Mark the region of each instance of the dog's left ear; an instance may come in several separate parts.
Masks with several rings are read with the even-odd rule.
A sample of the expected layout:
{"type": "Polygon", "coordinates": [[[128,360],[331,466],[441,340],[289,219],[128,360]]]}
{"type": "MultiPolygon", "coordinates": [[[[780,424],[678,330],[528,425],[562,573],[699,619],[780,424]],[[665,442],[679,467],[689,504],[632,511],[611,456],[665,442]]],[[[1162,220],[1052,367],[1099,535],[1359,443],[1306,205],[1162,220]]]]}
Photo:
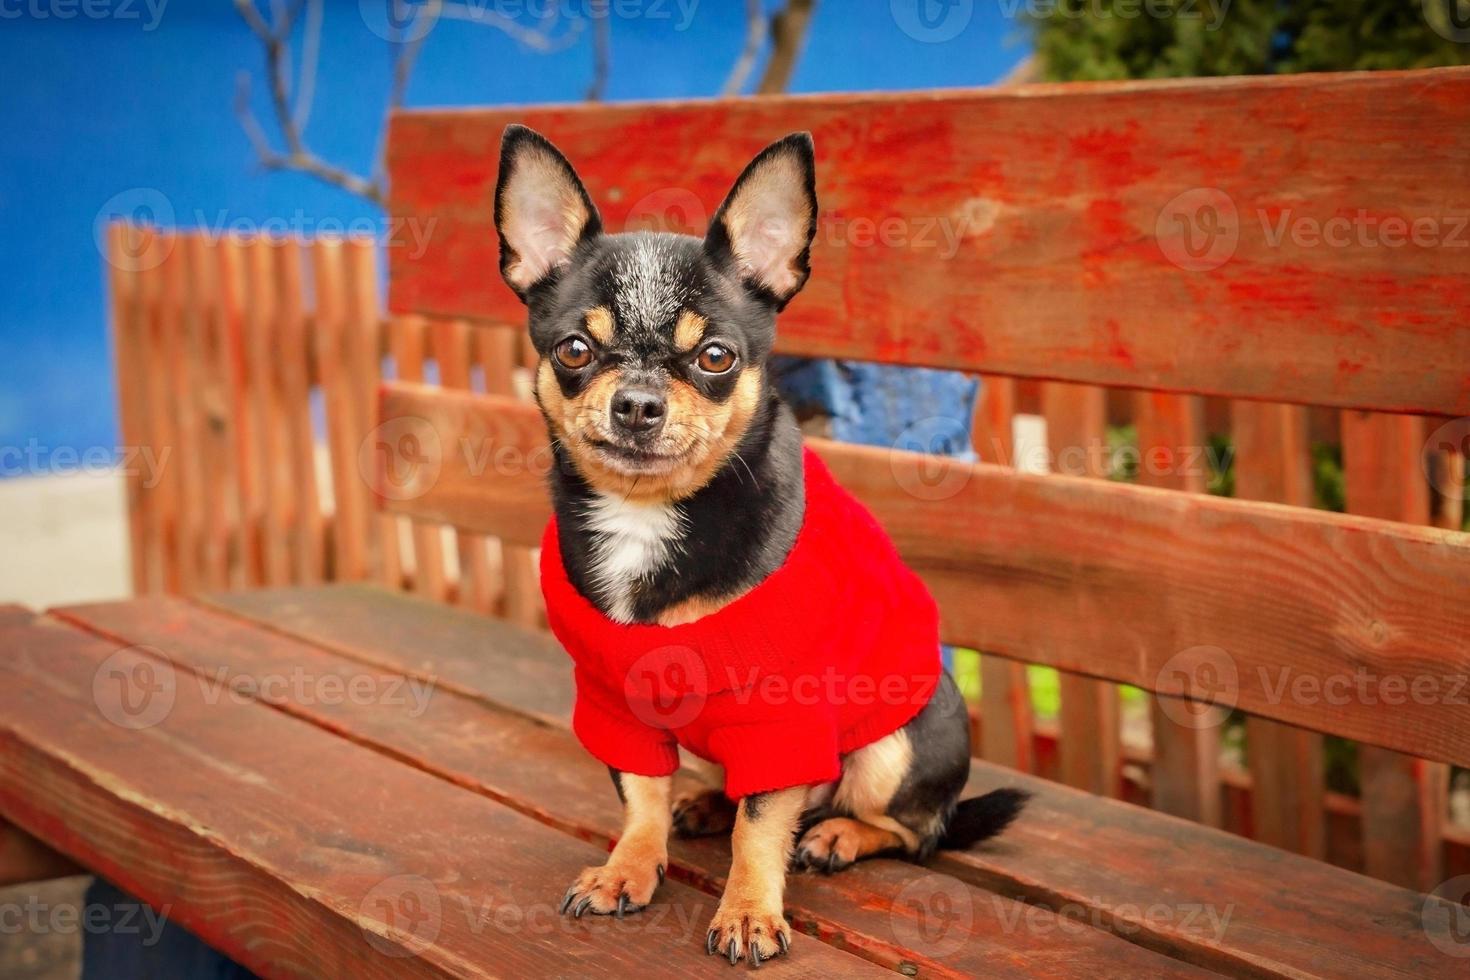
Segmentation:
{"type": "Polygon", "coordinates": [[[745,168],[715,215],[705,239],[705,250],[716,262],[729,267],[745,283],[780,309],[801,289],[810,274],[809,255],[817,218],[813,140],[809,132],[792,133],[767,147],[745,168]]]}
{"type": "Polygon", "coordinates": [[[502,139],[494,217],[500,240],[500,269],[505,280],[524,302],[532,288],[551,279],[569,260],[579,244],[601,233],[601,219],[585,188],[569,162],[546,138],[526,127],[513,124],[506,127],[502,139]]]}

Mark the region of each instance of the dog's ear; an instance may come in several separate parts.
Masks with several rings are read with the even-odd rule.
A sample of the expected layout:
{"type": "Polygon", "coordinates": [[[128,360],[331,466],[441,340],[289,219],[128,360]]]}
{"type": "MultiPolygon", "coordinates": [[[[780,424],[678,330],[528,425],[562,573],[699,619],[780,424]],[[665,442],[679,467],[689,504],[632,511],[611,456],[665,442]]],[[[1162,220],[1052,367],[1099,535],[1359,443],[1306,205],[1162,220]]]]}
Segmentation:
{"type": "Polygon", "coordinates": [[[774,303],[779,311],[802,287],[810,273],[809,254],[817,219],[813,141],[810,133],[802,132],[789,135],[767,147],[745,168],[714,217],[704,243],[711,258],[729,268],[750,287],[774,303]]]}
{"type": "Polygon", "coordinates": [[[513,124],[506,127],[502,138],[498,181],[495,194],[494,216],[500,242],[500,270],[506,282],[524,302],[531,290],[564,267],[579,244],[601,233],[601,220],[583,184],[566,158],[544,137],[527,127],[513,124]]]}

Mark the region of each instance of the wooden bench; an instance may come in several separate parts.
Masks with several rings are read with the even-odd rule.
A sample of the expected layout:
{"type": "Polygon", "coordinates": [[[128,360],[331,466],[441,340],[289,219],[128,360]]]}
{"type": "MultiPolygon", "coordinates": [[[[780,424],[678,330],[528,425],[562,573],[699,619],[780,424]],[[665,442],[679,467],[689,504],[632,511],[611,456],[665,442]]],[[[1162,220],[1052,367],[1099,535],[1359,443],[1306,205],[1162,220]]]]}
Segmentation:
{"type": "MultiPolygon", "coordinates": [[[[1470,726],[1445,687],[1470,674],[1470,538],[1427,526],[1428,487],[1403,482],[1427,429],[1419,416],[1470,415],[1470,298],[1453,248],[1317,248],[1264,238],[1256,213],[1329,219],[1350,206],[1378,215],[1442,219],[1443,188],[1461,185],[1470,152],[1470,71],[1066,87],[967,93],[399,114],[389,140],[394,215],[432,228],[423,257],[390,252],[393,313],[453,351],[516,334],[521,313],[497,283],[488,198],[499,131],[512,118],[547,131],[577,162],[610,225],[651,200],[717,201],[733,165],[773,134],[810,127],[822,156],[819,192],[829,216],[911,222],[887,241],[819,231],[812,284],[782,320],[784,350],[1042,378],[1053,446],[1082,446],[1099,431],[1100,383],[1165,392],[1138,397],[1141,444],[1189,447],[1195,395],[1334,406],[1345,414],[1349,515],[1151,487],[817,442],[838,477],[872,507],[940,600],[947,640],[986,652],[985,733],[1025,735],[1011,663],[1061,667],[1067,780],[1116,792],[1117,742],[1106,733],[1117,681],[1157,694],[1155,783],[1177,810],[1208,815],[1220,708],[1250,712],[1256,734],[1280,746],[1278,788],[1301,772],[1282,760],[1325,731],[1359,740],[1380,793],[1363,795],[1366,861],[1375,874],[1412,877],[1416,890],[979,760],[972,787],[1026,786],[1036,800],[1002,839],[922,866],[875,859],[836,877],[793,876],[787,908],[801,935],[777,975],[1087,976],[1460,976],[1470,972],[1456,892],[1434,897],[1439,839],[1430,829],[1448,764],[1470,765],[1470,726]],[[1212,270],[1178,247],[1169,203],[1202,183],[1228,196],[1239,216],[1234,257],[1212,270]],[[1439,682],[1427,704],[1327,703],[1310,690],[1358,676],[1439,682]],[[919,248],[912,237],[926,220],[950,220],[958,250],[919,248]]],[[[139,896],[261,975],[730,975],[698,943],[729,862],[726,840],[675,841],[670,880],[648,913],[625,921],[560,919],[553,906],[571,875],[611,845],[620,813],[603,771],[566,730],[571,697],[566,657],[543,633],[361,584],[139,599],[50,612],[0,611],[0,818],[139,896]]],[[[536,545],[544,518],[544,430],[534,409],[514,397],[422,385],[422,358],[402,349],[366,449],[379,460],[378,500],[430,540],[440,523],[523,550],[536,545]]],[[[1237,430],[1256,439],[1236,460],[1243,493],[1297,502],[1282,446],[1301,422],[1292,410],[1237,403],[1237,430]]],[[[352,554],[338,523],[320,546],[352,554]]],[[[347,399],[358,433],[368,432],[367,408],[347,399]]]]}

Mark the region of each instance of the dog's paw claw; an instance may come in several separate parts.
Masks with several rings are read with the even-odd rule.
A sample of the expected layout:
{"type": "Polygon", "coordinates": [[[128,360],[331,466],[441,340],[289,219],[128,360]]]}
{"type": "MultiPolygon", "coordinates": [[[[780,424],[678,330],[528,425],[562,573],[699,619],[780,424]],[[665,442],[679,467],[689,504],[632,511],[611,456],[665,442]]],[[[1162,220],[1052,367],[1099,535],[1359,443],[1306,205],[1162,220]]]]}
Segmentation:
{"type": "Polygon", "coordinates": [[[610,862],[604,866],[585,869],[563,897],[559,910],[562,915],[569,913],[576,919],[588,912],[598,915],[614,915],[618,918],[641,911],[649,902],[664,877],[662,864],[647,868],[618,866],[610,862]]]}
{"type": "Polygon", "coordinates": [[[759,968],[761,964],[789,952],[791,943],[788,926],[779,908],[770,911],[754,908],[741,910],[727,909],[722,906],[713,919],[706,940],[706,952],[710,955],[720,954],[733,966],[743,959],[748,960],[752,968],[759,968]]]}

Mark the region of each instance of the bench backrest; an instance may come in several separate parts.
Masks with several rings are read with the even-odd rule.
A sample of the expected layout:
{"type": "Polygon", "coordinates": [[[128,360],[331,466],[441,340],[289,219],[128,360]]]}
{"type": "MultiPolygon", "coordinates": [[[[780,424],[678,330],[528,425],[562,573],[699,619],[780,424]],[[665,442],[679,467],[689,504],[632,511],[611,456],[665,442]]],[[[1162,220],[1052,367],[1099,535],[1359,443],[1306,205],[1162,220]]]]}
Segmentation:
{"type": "MultiPolygon", "coordinates": [[[[499,132],[514,120],[542,129],[573,158],[612,228],[675,209],[694,231],[722,192],[733,167],[768,137],[803,126],[816,134],[822,209],[811,285],[782,318],[780,346],[790,352],[1346,407],[1442,414],[1470,414],[1470,301],[1464,253],[1447,240],[1460,216],[1445,213],[1446,193],[1470,171],[1470,71],[1029,88],[1016,91],[743,100],[726,102],[399,113],[389,142],[395,218],[433,229],[423,255],[390,254],[390,305],[396,312],[475,319],[490,329],[519,329],[524,310],[499,280],[490,201],[499,132]],[[1346,217],[1351,232],[1309,247],[1300,227],[1346,217]],[[1410,239],[1394,248],[1382,240],[1402,220],[1410,239]],[[1230,240],[1231,255],[1209,253],[1216,234],[1230,240]]],[[[1275,683],[1285,664],[1316,674],[1470,674],[1470,539],[1452,532],[1321,512],[829,444],[820,447],[841,478],[875,510],[939,598],[950,642],[1171,694],[1191,694],[1192,669],[1164,669],[1182,650],[1225,651],[1245,711],[1469,766],[1470,728],[1451,697],[1391,711],[1355,699],[1285,697],[1275,683]]],[[[389,508],[534,546],[545,518],[543,432],[534,409],[522,402],[393,385],[385,393],[384,418],[420,419],[443,449],[435,481],[417,493],[389,492],[389,508]]]]}

